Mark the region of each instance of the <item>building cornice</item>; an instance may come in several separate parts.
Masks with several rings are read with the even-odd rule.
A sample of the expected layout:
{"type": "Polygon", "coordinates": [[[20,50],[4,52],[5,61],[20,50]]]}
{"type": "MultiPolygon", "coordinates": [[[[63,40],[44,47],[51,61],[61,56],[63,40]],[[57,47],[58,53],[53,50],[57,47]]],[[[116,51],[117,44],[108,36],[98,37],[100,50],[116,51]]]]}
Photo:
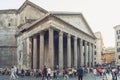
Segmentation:
{"type": "MultiPolygon", "coordinates": [[[[74,26],[63,20],[49,13],[47,14],[41,18],[34,22],[26,28],[22,29],[26,31],[27,31],[33,28],[34,28],[35,25],[39,23],[39,25],[42,21],[45,22],[43,21],[47,19],[48,20],[52,20],[53,18],[56,19],[55,21],[59,20],[57,21],[59,21],[63,23],[65,25],[67,25],[72,28],[85,34],[90,37],[94,39],[96,39],[96,37],[90,35],[81,30],[74,26]]],[[[19,33],[23,32],[25,31],[22,31],[19,33]]]]}
{"type": "Polygon", "coordinates": [[[0,10],[0,14],[16,14],[17,13],[17,9],[7,9],[3,10],[0,10]]]}

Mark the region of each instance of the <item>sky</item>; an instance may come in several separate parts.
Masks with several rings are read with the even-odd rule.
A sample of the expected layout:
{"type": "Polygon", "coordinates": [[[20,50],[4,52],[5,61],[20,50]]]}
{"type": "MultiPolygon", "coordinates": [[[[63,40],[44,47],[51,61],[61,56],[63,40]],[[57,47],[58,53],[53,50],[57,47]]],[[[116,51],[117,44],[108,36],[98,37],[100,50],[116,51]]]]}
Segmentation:
{"type": "MultiPolygon", "coordinates": [[[[120,0],[28,0],[36,4],[44,9],[48,11],[60,11],[77,12],[81,12],[89,25],[94,33],[97,32],[101,32],[102,36],[103,36],[104,46],[107,47],[114,47],[115,45],[115,36],[114,29],[113,27],[117,25],[120,25],[120,0]]],[[[0,0],[0,9],[17,9],[22,5],[25,0],[0,0]]]]}

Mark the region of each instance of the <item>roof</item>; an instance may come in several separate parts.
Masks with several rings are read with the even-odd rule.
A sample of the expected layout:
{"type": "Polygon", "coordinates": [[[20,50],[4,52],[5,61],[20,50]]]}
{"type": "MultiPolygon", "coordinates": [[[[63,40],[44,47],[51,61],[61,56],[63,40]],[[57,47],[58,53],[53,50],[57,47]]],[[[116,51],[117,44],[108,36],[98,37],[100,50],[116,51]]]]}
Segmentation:
{"type": "Polygon", "coordinates": [[[16,14],[17,13],[17,9],[8,9],[4,10],[0,10],[0,14],[16,14]]]}
{"type": "MultiPolygon", "coordinates": [[[[50,11],[51,14],[56,15],[80,15],[87,26],[95,39],[96,39],[96,37],[92,30],[85,19],[82,13],[78,12],[72,12],[60,11],[50,11]]],[[[74,27],[75,27],[75,26],[74,25],[74,27]]]]}
{"type": "Polygon", "coordinates": [[[21,31],[20,29],[21,32],[25,30],[27,30],[31,28],[32,28],[32,26],[36,25],[36,24],[41,22],[42,21],[46,18],[49,17],[53,17],[59,20],[67,25],[68,25],[74,28],[75,29],[79,30],[80,31],[89,36],[93,38],[95,38],[95,37],[85,33],[85,32],[82,31],[78,29],[73,25],[72,25],[61,19],[49,13],[47,13],[47,14],[37,20],[30,24],[27,24],[23,25],[21,31]]]}
{"type": "Polygon", "coordinates": [[[90,36],[94,38],[96,38],[93,32],[89,26],[87,22],[83,16],[80,12],[67,12],[63,11],[65,12],[60,11],[62,12],[55,11],[51,11],[49,12],[44,9],[33,3],[28,0],[26,0],[21,7],[17,10],[13,9],[7,10],[0,10],[0,13],[19,13],[28,5],[29,5],[47,14],[41,18],[37,20],[32,23],[29,23],[23,24],[21,28],[23,28],[22,31],[25,27],[29,28],[34,25],[41,21],[42,20],[46,17],[51,15],[56,18],[68,25],[69,25],[77,29],[79,28],[76,28],[76,26],[71,24],[68,22],[64,21],[64,20],[59,18],[56,16],[53,15],[80,15],[85,23],[87,27],[90,31],[92,34],[93,35],[90,35],[79,29],[79,30],[90,36]]]}
{"type": "Polygon", "coordinates": [[[104,54],[107,53],[115,53],[115,48],[109,47],[107,48],[105,48],[103,52],[104,54]]]}
{"type": "Polygon", "coordinates": [[[56,15],[54,14],[61,15],[66,15],[64,14],[69,15],[80,15],[82,13],[78,12],[74,12],[62,11],[49,11],[50,13],[56,15]]]}
{"type": "Polygon", "coordinates": [[[18,9],[18,13],[19,13],[28,5],[29,5],[36,8],[45,13],[49,12],[39,6],[33,3],[28,0],[26,0],[20,8],[18,9]]]}

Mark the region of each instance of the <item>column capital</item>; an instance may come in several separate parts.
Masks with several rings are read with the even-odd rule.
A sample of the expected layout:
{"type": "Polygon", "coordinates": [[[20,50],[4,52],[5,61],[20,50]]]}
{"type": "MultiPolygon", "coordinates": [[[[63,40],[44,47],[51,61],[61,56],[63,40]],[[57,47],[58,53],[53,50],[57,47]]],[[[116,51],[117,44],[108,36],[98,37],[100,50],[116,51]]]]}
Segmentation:
{"type": "Polygon", "coordinates": [[[90,42],[88,42],[88,46],[90,46],[90,42]]]}
{"type": "Polygon", "coordinates": [[[80,45],[83,45],[83,39],[80,39],[80,45]]]}
{"type": "Polygon", "coordinates": [[[59,33],[59,36],[63,36],[63,32],[61,30],[59,33]]]}
{"type": "Polygon", "coordinates": [[[77,37],[75,35],[74,40],[77,40],[77,37]]]}
{"type": "Polygon", "coordinates": [[[41,31],[40,34],[43,35],[46,33],[43,31],[41,31]]]}
{"type": "Polygon", "coordinates": [[[69,34],[67,34],[67,38],[70,38],[72,36],[69,34]]]}
{"type": "Polygon", "coordinates": [[[92,46],[92,43],[90,43],[90,46],[92,46]]]}
{"type": "Polygon", "coordinates": [[[53,31],[53,28],[49,28],[49,31],[53,31]]]}
{"type": "Polygon", "coordinates": [[[85,45],[87,45],[87,41],[85,41],[85,45]]]}
{"type": "Polygon", "coordinates": [[[80,41],[83,42],[83,39],[80,38],[80,41]]]}
{"type": "Polygon", "coordinates": [[[33,39],[37,39],[37,35],[35,35],[34,34],[33,39]]]}

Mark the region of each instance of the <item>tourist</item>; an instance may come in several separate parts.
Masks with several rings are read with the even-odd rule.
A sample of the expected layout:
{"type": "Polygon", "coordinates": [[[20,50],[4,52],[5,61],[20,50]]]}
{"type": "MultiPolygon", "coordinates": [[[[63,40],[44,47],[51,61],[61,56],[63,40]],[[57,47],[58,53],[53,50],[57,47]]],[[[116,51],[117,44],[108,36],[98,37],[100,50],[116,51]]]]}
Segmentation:
{"type": "Polygon", "coordinates": [[[14,68],[14,74],[17,79],[18,77],[17,75],[18,71],[18,70],[16,66],[14,66],[13,70],[14,68]]]}
{"type": "Polygon", "coordinates": [[[14,74],[14,67],[12,65],[11,70],[10,79],[11,79],[15,80],[16,78],[14,74]]]}
{"type": "Polygon", "coordinates": [[[48,68],[47,71],[48,77],[46,78],[51,79],[51,68],[48,68]]]}
{"type": "Polygon", "coordinates": [[[43,80],[47,78],[47,68],[48,67],[44,66],[43,73],[43,80]]]}
{"type": "Polygon", "coordinates": [[[83,70],[80,66],[77,71],[78,75],[78,80],[83,80],[83,70]]]}

